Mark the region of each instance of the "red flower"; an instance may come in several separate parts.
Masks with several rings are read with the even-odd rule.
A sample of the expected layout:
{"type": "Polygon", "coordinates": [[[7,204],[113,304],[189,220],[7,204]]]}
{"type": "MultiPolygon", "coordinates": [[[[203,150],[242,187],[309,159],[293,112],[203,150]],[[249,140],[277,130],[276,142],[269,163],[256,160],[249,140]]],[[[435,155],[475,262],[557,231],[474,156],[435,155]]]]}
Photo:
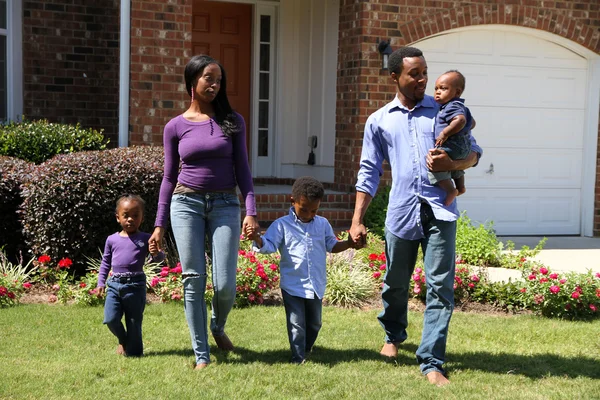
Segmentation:
{"type": "Polygon", "coordinates": [[[386,264],[381,264],[383,265],[380,265],[379,269],[382,271],[384,271],[386,268],[386,264]]]}
{"type": "Polygon", "coordinates": [[[548,276],[552,279],[556,279],[558,278],[558,274],[557,273],[553,273],[548,276]]]}
{"type": "Polygon", "coordinates": [[[374,261],[376,261],[378,259],[378,255],[374,253],[370,253],[372,254],[369,254],[369,260],[374,261]]]}
{"type": "Polygon", "coordinates": [[[475,282],[479,282],[480,280],[480,278],[476,275],[472,275],[470,279],[471,279],[471,281],[475,282]]]}
{"type": "Polygon", "coordinates": [[[542,266],[539,270],[541,274],[545,275],[549,273],[547,272],[549,272],[547,268],[543,267],[542,266]]]}
{"type": "Polygon", "coordinates": [[[372,276],[374,276],[372,277],[376,279],[379,278],[381,276],[381,272],[377,271],[375,271],[372,276]]]}
{"type": "Polygon", "coordinates": [[[43,255],[38,258],[38,262],[42,263],[43,264],[47,263],[51,261],[51,257],[47,255],[43,255]]]}
{"type": "Polygon", "coordinates": [[[556,294],[560,292],[560,287],[555,285],[554,285],[549,288],[549,289],[551,293],[556,294]]]}
{"type": "Polygon", "coordinates": [[[468,286],[470,288],[474,288],[475,284],[473,283],[469,283],[468,286]]]}
{"type": "Polygon", "coordinates": [[[524,287],[520,289],[521,294],[522,293],[524,293],[528,290],[524,287]]]}
{"type": "Polygon", "coordinates": [[[384,252],[382,252],[378,257],[377,259],[380,261],[386,261],[386,257],[384,252]]]}
{"type": "Polygon", "coordinates": [[[68,258],[64,258],[59,261],[58,266],[59,268],[63,268],[67,269],[71,267],[73,263],[72,264],[72,260],[68,258]]]}
{"type": "Polygon", "coordinates": [[[580,297],[580,293],[576,291],[572,293],[571,296],[574,299],[578,299],[580,297]]]}
{"type": "Polygon", "coordinates": [[[180,264],[178,262],[177,266],[171,269],[170,272],[171,273],[179,274],[182,273],[182,268],[180,264]]]}
{"type": "Polygon", "coordinates": [[[597,307],[593,304],[589,304],[589,308],[594,312],[598,311],[597,310],[597,307]]]}
{"type": "Polygon", "coordinates": [[[276,264],[270,264],[269,268],[273,271],[276,271],[278,267],[276,264]]]}
{"type": "Polygon", "coordinates": [[[541,278],[540,278],[539,282],[542,283],[548,282],[548,278],[544,277],[543,277],[541,278]]]}
{"type": "Polygon", "coordinates": [[[25,282],[24,284],[23,282],[23,286],[26,290],[27,289],[31,288],[32,284],[29,282],[25,282]]]}
{"type": "Polygon", "coordinates": [[[248,299],[251,303],[252,302],[255,300],[255,296],[252,294],[251,293],[248,297],[248,299]]]}
{"type": "Polygon", "coordinates": [[[84,288],[88,285],[84,282],[81,282],[79,285],[80,288],[84,288]]]}
{"type": "Polygon", "coordinates": [[[15,294],[12,292],[8,292],[7,295],[8,298],[13,299],[15,298],[15,294]]]}
{"type": "Polygon", "coordinates": [[[528,278],[530,281],[536,280],[536,275],[532,273],[532,274],[529,275],[528,278]]]}

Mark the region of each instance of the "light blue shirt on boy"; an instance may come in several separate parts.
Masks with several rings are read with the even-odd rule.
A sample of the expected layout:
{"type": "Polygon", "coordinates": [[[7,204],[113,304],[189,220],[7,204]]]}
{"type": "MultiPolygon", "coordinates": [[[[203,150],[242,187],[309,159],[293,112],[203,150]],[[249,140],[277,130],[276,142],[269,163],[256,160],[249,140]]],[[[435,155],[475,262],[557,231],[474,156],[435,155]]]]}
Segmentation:
{"type": "MultiPolygon", "coordinates": [[[[408,240],[416,240],[424,237],[423,229],[420,223],[421,202],[427,202],[431,207],[437,220],[456,221],[459,215],[456,200],[449,206],[444,206],[445,192],[441,187],[432,185],[429,181],[426,160],[427,153],[435,145],[434,123],[439,106],[432,97],[427,95],[410,110],[403,106],[397,96],[389,103],[369,116],[365,125],[362,152],[356,187],[357,191],[364,192],[374,197],[383,171],[382,164],[385,159],[390,165],[392,173],[392,182],[385,225],[388,231],[400,238],[408,240]]],[[[482,151],[471,134],[471,150],[477,152],[481,157],[482,151]]]]}
{"type": "Polygon", "coordinates": [[[269,227],[262,238],[263,244],[262,248],[254,247],[254,250],[262,254],[272,253],[279,250],[281,256],[280,265],[280,288],[293,296],[311,299],[316,295],[321,300],[324,296],[326,284],[326,262],[327,252],[331,252],[338,241],[328,220],[317,215],[309,222],[305,223],[298,219],[292,206],[289,214],[274,221],[269,227]]]}

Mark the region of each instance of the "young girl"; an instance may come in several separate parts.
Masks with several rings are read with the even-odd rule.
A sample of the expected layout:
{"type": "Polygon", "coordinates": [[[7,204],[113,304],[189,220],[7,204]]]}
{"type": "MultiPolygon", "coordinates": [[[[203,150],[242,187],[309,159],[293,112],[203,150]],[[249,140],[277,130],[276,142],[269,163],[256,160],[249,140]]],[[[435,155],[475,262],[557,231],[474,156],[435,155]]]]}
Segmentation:
{"type": "Polygon", "coordinates": [[[123,229],[107,238],[100,268],[98,280],[98,288],[100,293],[104,293],[105,283],[108,288],[106,297],[103,322],[118,339],[117,354],[131,356],[143,356],[142,329],[142,322],[146,299],[146,277],[142,269],[150,252],[153,262],[158,262],[164,260],[164,253],[159,252],[155,244],[149,245],[150,234],[138,231],[143,220],[144,202],[138,195],[125,195],[118,199],[116,206],[116,219],[123,229]],[[120,321],[125,313],[126,329],[120,321]],[[113,275],[107,279],[108,274],[112,267],[113,275]]]}

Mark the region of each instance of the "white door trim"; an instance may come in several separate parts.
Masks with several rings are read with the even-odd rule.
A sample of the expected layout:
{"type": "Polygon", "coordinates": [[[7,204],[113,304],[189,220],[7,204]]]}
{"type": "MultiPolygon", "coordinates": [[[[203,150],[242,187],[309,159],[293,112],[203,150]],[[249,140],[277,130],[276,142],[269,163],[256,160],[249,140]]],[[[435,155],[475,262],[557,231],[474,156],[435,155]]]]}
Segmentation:
{"type": "Polygon", "coordinates": [[[581,183],[581,206],[580,210],[581,236],[593,236],[595,191],[596,181],[596,165],[598,146],[598,129],[600,102],[600,55],[573,41],[549,32],[535,29],[508,25],[497,25],[492,24],[463,27],[449,30],[421,39],[414,43],[417,47],[419,42],[433,37],[460,32],[477,30],[513,32],[533,36],[554,43],[567,49],[588,60],[588,81],[585,105],[585,116],[583,138],[584,138],[581,183]]]}
{"type": "Polygon", "coordinates": [[[23,84],[22,45],[22,20],[23,16],[22,7],[22,0],[13,0],[7,2],[7,27],[6,31],[7,45],[7,81],[7,116],[8,120],[21,120],[23,113],[23,84]]]}

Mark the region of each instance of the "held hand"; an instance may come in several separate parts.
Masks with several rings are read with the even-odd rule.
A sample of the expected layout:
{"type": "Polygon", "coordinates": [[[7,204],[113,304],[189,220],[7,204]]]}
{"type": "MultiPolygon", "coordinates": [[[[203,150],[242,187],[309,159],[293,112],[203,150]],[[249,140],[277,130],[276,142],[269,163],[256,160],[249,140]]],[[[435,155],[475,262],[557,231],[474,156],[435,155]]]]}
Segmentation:
{"type": "Polygon", "coordinates": [[[165,230],[163,227],[155,227],[155,228],[149,240],[149,249],[150,251],[153,256],[158,252],[162,251],[162,244],[164,236],[165,230]],[[152,253],[153,249],[156,253],[152,253]]]}
{"type": "Polygon", "coordinates": [[[155,243],[157,242],[151,241],[149,239],[149,251],[152,257],[154,257],[159,253],[157,244],[155,243]]]}
{"type": "Polygon", "coordinates": [[[436,140],[435,145],[435,147],[440,147],[442,144],[446,142],[447,138],[445,135],[441,134],[440,134],[436,140]]]}
{"type": "Polygon", "coordinates": [[[103,286],[104,287],[99,287],[97,288],[97,292],[99,296],[104,296],[105,291],[105,287],[103,286]]]}
{"type": "Polygon", "coordinates": [[[253,236],[257,235],[260,231],[260,226],[255,216],[246,216],[244,219],[242,227],[242,231],[247,238],[252,239],[251,235],[253,236]]]}
{"type": "Polygon", "coordinates": [[[437,148],[433,149],[430,149],[427,155],[426,160],[427,166],[430,171],[435,172],[445,171],[449,171],[453,170],[453,161],[444,150],[437,148]]]}
{"type": "Polygon", "coordinates": [[[354,244],[353,248],[360,249],[366,245],[367,233],[366,227],[361,223],[353,222],[349,232],[349,239],[351,239],[354,244]]]}

